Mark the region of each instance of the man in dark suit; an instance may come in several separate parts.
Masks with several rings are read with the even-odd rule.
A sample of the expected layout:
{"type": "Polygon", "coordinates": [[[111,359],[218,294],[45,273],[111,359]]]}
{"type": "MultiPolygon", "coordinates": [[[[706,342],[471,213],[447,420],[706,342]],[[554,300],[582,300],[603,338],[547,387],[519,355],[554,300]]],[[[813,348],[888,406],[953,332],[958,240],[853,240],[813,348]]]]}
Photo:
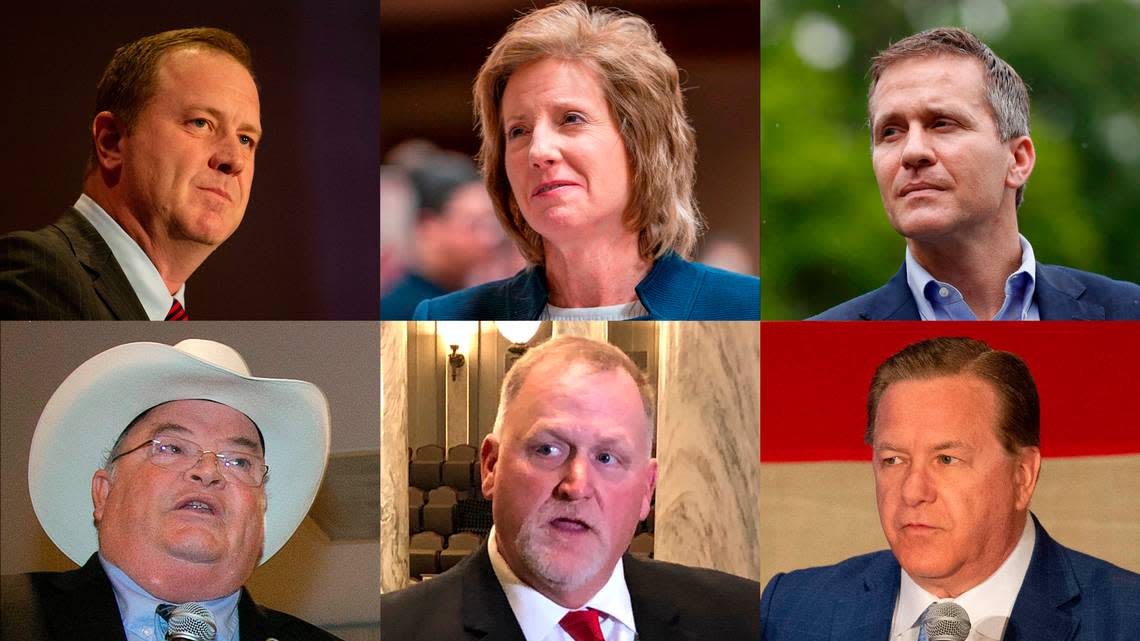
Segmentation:
{"type": "Polygon", "coordinates": [[[463,639],[619,641],[756,639],[759,633],[758,585],[752,581],[720,572],[634,558],[625,553],[638,522],[647,515],[656,479],[656,460],[651,458],[654,398],[646,377],[617,347],[577,337],[561,337],[529,351],[509,372],[504,383],[494,430],[481,445],[482,490],[491,499],[495,524],[484,547],[441,576],[381,597],[381,625],[384,638],[408,640],[463,639]]]}
{"type": "Polygon", "coordinates": [[[1014,69],[968,31],[942,27],[915,34],[890,46],[873,59],[868,105],[873,168],[887,215],[892,227],[907,240],[903,267],[885,286],[816,315],[813,320],[1097,320],[1140,319],[1140,286],[1072,269],[1038,263],[1028,240],[1018,232],[1017,211],[1035,163],[1035,149],[1029,134],[1029,102],[1026,87],[1014,69]]]}
{"type": "Polygon", "coordinates": [[[1140,600],[1140,575],[1058,545],[1028,510],[1040,467],[1039,402],[1030,371],[1019,357],[967,338],[936,338],[910,345],[879,366],[871,384],[865,440],[872,446],[878,513],[891,550],[855,557],[836,565],[777,575],[766,585],[761,605],[764,640],[887,639],[909,641],[923,639],[933,603],[951,601],[965,611],[956,619],[964,626],[958,636],[940,638],[962,640],[1117,641],[1140,638],[1140,623],[1134,608],[1140,600]]]}
{"type": "Polygon", "coordinates": [[[247,206],[253,177],[255,149],[261,134],[258,95],[247,47],[235,35],[219,29],[197,28],[169,31],[141,38],[117,50],[99,82],[92,126],[92,151],[79,200],[56,223],[34,232],[18,232],[0,238],[0,318],[38,320],[105,319],[140,320],[185,320],[185,282],[204,260],[238,228],[247,206]]]}
{"type": "Polygon", "coordinates": [[[183,611],[198,610],[199,624],[211,628],[204,641],[261,641],[267,638],[331,640],[336,638],[292,616],[257,606],[243,586],[256,568],[283,547],[306,514],[320,485],[329,449],[329,415],[324,395],[310,383],[294,380],[253,378],[237,351],[214,341],[188,340],[172,346],[144,342],[121,345],[94,356],[69,376],[52,395],[39,420],[29,456],[29,489],[37,517],[51,540],[81,568],[73,571],[5,576],[0,584],[0,634],[3,638],[69,641],[76,639],[164,639],[185,621],[183,611]]]}

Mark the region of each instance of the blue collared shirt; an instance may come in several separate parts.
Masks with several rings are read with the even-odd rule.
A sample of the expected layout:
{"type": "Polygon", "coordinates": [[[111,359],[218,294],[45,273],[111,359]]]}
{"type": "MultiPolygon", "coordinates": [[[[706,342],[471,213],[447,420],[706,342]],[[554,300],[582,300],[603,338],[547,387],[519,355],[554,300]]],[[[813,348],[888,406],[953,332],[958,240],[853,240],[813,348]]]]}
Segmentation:
{"type": "MultiPolygon", "coordinates": [[[[959,291],[951,284],[937,280],[915,260],[908,246],[905,256],[907,282],[918,309],[921,320],[977,320],[976,316],[959,291]]],[[[1005,297],[1004,304],[992,320],[1040,320],[1039,310],[1034,297],[1036,277],[1036,264],[1032,247],[1026,238],[1019,234],[1022,260],[1019,268],[1007,278],[1004,289],[1005,297]]]]}
{"type": "MultiPolygon", "coordinates": [[[[121,570],[99,554],[98,558],[112,585],[126,635],[129,641],[162,641],[166,631],[158,629],[157,606],[164,602],[151,595],[121,570]]],[[[218,599],[199,602],[211,612],[217,625],[217,634],[216,641],[239,641],[238,611],[237,607],[240,596],[240,590],[218,599]]]]}
{"type": "MultiPolygon", "coordinates": [[[[172,297],[163,279],[151,260],[142,249],[102,207],[87,195],[83,193],[74,205],[75,209],[92,225],[109,247],[116,261],[122,270],[150,320],[163,321],[171,306],[172,297]]],[[[185,284],[173,296],[186,308],[185,291],[185,284]]]]}

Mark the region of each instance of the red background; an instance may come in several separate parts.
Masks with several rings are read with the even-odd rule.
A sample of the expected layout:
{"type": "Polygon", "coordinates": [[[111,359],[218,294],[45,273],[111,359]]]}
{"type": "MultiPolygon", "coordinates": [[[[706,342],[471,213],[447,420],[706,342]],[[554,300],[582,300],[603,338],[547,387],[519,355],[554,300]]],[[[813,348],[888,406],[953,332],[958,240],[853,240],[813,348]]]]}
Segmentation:
{"type": "Polygon", "coordinates": [[[936,336],[966,336],[987,342],[991,347],[1016,353],[1027,363],[1037,385],[1041,403],[1041,444],[1043,457],[1059,457],[1140,453],[1140,322],[1061,322],[1017,323],[764,322],[761,329],[761,461],[869,460],[870,450],[862,441],[866,418],[866,397],[874,371],[881,362],[910,343],[936,336]]]}

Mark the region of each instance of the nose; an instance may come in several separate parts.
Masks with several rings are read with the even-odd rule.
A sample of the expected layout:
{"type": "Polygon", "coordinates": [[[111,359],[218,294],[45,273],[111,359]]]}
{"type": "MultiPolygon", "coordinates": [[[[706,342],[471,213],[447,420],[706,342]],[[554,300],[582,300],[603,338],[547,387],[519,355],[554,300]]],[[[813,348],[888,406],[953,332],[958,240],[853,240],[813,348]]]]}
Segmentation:
{"type": "Polygon", "coordinates": [[[915,126],[908,129],[902,153],[902,164],[909,169],[914,169],[932,165],[937,161],[927,133],[924,128],[915,126]]]}
{"type": "Polygon", "coordinates": [[[930,476],[929,470],[923,465],[911,465],[907,471],[901,489],[901,496],[906,505],[915,506],[924,503],[932,502],[936,496],[936,489],[934,481],[930,476]]]}
{"type": "Polygon", "coordinates": [[[528,154],[532,167],[537,168],[552,165],[560,159],[560,151],[556,135],[549,127],[542,125],[537,125],[532,132],[528,154]]]}
{"type": "Polygon", "coordinates": [[[229,137],[218,143],[209,161],[210,168],[227,175],[236,175],[244,169],[247,161],[247,151],[236,138],[229,137]]]}
{"type": "Polygon", "coordinates": [[[564,500],[577,500],[589,497],[590,493],[590,477],[589,462],[584,455],[579,454],[569,458],[563,469],[563,476],[556,489],[557,498],[564,500]]]}
{"type": "Polygon", "coordinates": [[[194,466],[187,471],[188,476],[192,481],[200,483],[208,487],[214,485],[223,486],[225,483],[225,478],[222,473],[220,467],[220,461],[213,452],[203,452],[194,466]]]}

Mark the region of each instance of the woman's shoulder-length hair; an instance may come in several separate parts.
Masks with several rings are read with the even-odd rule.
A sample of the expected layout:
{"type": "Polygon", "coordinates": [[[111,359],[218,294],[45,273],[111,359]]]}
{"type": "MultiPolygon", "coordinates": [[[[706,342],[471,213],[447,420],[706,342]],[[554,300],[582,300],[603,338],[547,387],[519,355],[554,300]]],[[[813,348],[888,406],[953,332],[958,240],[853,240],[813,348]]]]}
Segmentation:
{"type": "Polygon", "coordinates": [[[478,73],[474,85],[474,112],[482,143],[478,156],[487,188],[500,221],[528,261],[540,265],[543,261],[543,240],[523,219],[507,178],[504,161],[505,134],[502,123],[501,104],[506,85],[514,72],[524,65],[546,58],[567,59],[587,65],[598,77],[630,159],[632,182],[630,205],[625,215],[627,227],[638,231],[640,256],[650,261],[672,251],[688,259],[704,226],[694,195],[696,148],[694,131],[686,115],[677,66],[659,42],[651,25],[639,16],[616,9],[587,7],[578,0],[569,0],[528,13],[516,21],[494,47],[478,73]]]}

